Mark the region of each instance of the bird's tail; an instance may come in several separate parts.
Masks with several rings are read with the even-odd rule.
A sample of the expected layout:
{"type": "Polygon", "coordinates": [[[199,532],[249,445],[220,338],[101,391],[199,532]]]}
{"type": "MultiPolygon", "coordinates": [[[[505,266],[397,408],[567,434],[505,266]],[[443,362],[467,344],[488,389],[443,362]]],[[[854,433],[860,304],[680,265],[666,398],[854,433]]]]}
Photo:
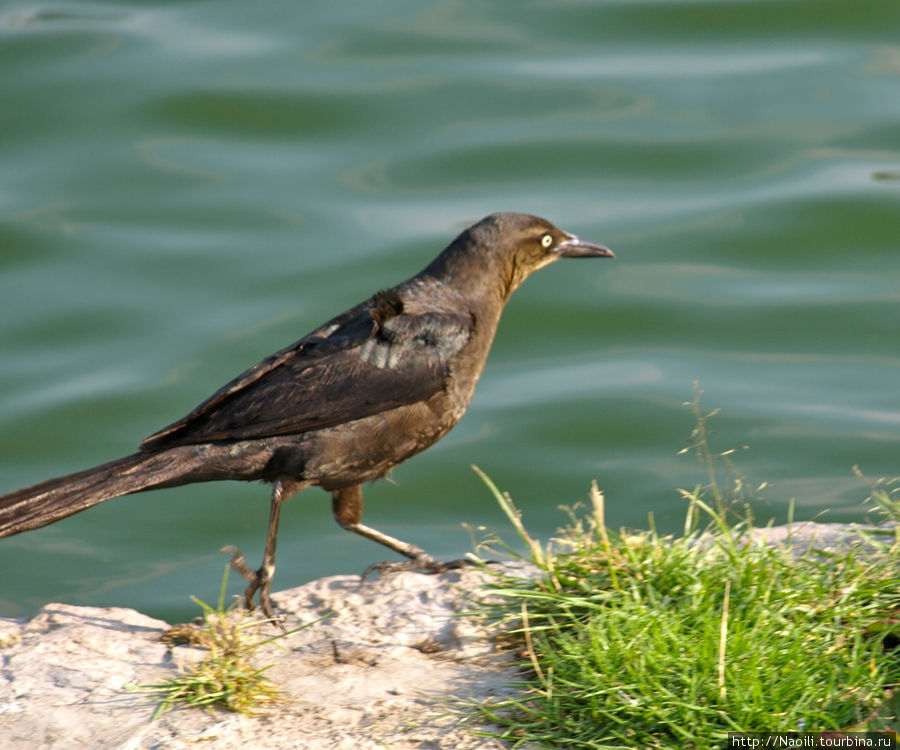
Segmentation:
{"type": "Polygon", "coordinates": [[[225,463],[228,453],[226,446],[207,445],[203,446],[180,446],[161,451],[141,452],[79,472],[43,482],[0,497],[0,537],[9,536],[49,524],[115,497],[147,490],[218,479],[253,479],[259,464],[249,459],[246,466],[237,467],[233,458],[230,466],[225,463]]]}

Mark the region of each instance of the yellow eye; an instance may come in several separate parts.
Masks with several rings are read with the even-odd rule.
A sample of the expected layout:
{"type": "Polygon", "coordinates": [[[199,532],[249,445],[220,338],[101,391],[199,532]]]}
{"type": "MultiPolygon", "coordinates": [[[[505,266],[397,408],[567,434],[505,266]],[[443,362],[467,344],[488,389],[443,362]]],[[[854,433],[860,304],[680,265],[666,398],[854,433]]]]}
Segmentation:
{"type": "Polygon", "coordinates": [[[554,240],[552,234],[544,234],[541,239],[541,244],[543,248],[548,248],[552,245],[554,240]]]}

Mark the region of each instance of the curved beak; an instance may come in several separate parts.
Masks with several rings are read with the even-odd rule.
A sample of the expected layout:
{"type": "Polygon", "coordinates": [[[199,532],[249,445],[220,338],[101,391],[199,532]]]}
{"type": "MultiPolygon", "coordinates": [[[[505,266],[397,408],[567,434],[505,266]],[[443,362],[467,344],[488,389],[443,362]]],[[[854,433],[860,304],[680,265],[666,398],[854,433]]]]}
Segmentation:
{"type": "Polygon", "coordinates": [[[615,258],[614,253],[608,248],[602,245],[583,240],[570,234],[568,238],[556,246],[555,250],[562,257],[570,257],[574,258],[589,257],[602,257],[615,258]]]}

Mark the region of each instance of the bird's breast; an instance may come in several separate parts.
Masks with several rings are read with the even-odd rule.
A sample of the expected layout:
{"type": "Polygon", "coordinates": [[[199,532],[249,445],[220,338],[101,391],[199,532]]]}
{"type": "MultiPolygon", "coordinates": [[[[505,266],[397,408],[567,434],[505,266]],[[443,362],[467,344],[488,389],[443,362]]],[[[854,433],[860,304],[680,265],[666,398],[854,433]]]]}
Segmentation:
{"type": "Polygon", "coordinates": [[[379,478],[410,457],[426,449],[442,437],[456,424],[462,412],[449,406],[441,393],[430,399],[394,409],[321,431],[310,437],[314,443],[302,478],[313,482],[328,490],[379,478]]]}

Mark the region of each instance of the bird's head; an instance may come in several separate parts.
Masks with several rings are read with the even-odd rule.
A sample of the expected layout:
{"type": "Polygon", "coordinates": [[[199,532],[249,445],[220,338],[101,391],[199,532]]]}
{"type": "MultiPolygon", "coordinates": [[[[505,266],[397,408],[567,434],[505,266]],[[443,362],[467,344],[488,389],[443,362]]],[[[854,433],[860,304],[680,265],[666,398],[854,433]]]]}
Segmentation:
{"type": "Polygon", "coordinates": [[[440,266],[447,280],[470,289],[490,285],[504,303],[516,288],[533,272],[561,258],[615,257],[612,251],[605,246],[586,241],[560,229],[545,219],[532,215],[513,212],[502,212],[489,215],[460,234],[433,264],[440,266]]]}

